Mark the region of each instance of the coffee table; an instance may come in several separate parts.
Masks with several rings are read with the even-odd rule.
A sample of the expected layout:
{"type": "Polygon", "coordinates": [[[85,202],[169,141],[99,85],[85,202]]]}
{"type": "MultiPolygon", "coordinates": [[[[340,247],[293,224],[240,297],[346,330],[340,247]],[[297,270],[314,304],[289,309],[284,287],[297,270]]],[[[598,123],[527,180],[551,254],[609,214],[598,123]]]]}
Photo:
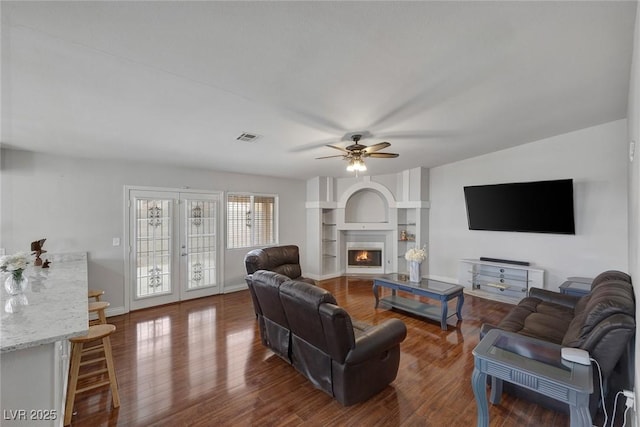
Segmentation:
{"type": "Polygon", "coordinates": [[[457,297],[456,313],[458,320],[462,320],[461,313],[462,306],[464,301],[463,286],[443,282],[429,279],[422,279],[421,282],[410,282],[407,280],[401,280],[402,277],[397,274],[391,274],[374,278],[373,289],[375,300],[375,308],[378,308],[380,302],[391,307],[433,320],[439,320],[441,325],[441,330],[447,330],[447,319],[453,315],[448,315],[448,301],[457,297]],[[434,299],[440,301],[440,307],[412,299],[404,298],[397,295],[398,290],[416,295],[434,299]],[[388,288],[392,290],[391,296],[380,298],[379,291],[380,287],[388,288]]]}

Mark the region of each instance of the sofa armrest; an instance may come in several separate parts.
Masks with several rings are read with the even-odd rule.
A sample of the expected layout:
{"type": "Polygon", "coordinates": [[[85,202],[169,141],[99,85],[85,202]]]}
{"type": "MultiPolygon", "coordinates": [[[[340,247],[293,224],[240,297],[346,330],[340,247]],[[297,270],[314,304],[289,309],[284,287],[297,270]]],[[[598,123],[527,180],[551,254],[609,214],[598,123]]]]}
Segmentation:
{"type": "Polygon", "coordinates": [[[564,306],[570,308],[574,308],[576,304],[581,297],[577,296],[569,295],[534,287],[529,289],[529,297],[534,297],[547,302],[553,303],[564,306]]]}
{"type": "Polygon", "coordinates": [[[484,323],[481,325],[480,332],[480,339],[484,338],[484,337],[490,330],[498,328],[498,326],[491,324],[484,323]]]}
{"type": "Polygon", "coordinates": [[[345,362],[347,364],[356,364],[370,359],[375,355],[385,351],[399,344],[405,339],[407,330],[405,324],[398,319],[389,319],[381,324],[374,326],[369,329],[362,335],[356,339],[355,346],[347,355],[345,362]]]}

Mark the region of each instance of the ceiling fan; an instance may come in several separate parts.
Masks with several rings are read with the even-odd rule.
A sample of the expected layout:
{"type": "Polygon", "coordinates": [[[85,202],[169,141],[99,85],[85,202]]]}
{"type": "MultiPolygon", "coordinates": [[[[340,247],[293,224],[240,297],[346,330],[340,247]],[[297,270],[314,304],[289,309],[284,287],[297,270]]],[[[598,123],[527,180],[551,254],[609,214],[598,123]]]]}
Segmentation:
{"type": "Polygon", "coordinates": [[[343,154],[319,157],[316,159],[324,159],[329,158],[342,157],[349,162],[347,169],[349,171],[355,171],[356,175],[360,171],[366,171],[366,166],[363,159],[367,157],[378,158],[395,158],[400,155],[396,153],[377,152],[392,145],[388,142],[382,142],[368,146],[359,143],[362,137],[362,134],[355,134],[351,137],[353,144],[344,148],[333,145],[325,145],[328,147],[336,149],[344,153],[343,154]]]}

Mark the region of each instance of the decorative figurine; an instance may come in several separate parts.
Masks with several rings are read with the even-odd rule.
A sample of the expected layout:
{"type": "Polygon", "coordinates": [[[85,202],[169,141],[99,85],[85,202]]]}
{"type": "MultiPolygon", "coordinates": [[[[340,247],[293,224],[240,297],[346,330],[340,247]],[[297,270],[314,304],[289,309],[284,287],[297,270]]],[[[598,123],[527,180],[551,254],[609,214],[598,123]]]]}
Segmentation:
{"type": "Polygon", "coordinates": [[[31,250],[34,251],[31,255],[35,254],[36,256],[34,263],[34,266],[42,266],[43,262],[41,258],[40,259],[40,255],[47,252],[47,251],[43,249],[44,242],[46,241],[46,237],[45,239],[41,239],[33,242],[31,244],[31,250]]]}
{"type": "Polygon", "coordinates": [[[49,268],[50,263],[51,262],[47,259],[46,258],[42,265],[43,270],[45,268],[49,268]]]}

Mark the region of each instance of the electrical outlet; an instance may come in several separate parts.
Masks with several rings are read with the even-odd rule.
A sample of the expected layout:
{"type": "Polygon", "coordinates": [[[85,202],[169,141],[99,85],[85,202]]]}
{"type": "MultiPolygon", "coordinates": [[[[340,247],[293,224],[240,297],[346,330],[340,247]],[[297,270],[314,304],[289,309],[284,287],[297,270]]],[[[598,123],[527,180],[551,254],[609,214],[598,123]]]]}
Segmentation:
{"type": "Polygon", "coordinates": [[[633,391],[625,390],[623,390],[623,394],[626,398],[626,407],[634,409],[635,407],[635,397],[633,391]]]}
{"type": "Polygon", "coordinates": [[[118,237],[114,237],[112,240],[112,244],[115,248],[115,246],[120,246],[120,238],[118,237]]]}

